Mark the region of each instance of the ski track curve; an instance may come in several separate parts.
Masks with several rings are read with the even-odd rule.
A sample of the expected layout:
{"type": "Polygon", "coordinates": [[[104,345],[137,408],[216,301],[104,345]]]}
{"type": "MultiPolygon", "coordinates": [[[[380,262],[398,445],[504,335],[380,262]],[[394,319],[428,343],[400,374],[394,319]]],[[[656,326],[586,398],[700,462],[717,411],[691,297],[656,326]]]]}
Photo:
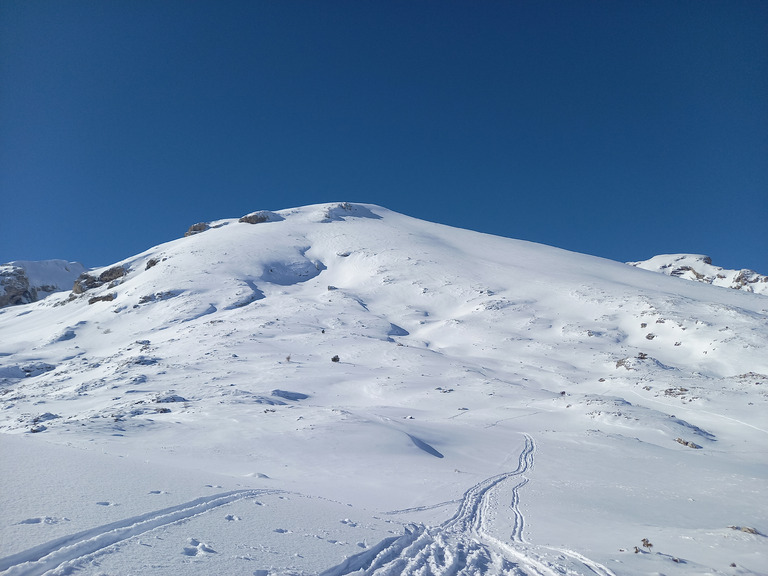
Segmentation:
{"type": "Polygon", "coordinates": [[[455,514],[436,528],[413,524],[406,525],[403,536],[387,538],[364,552],[347,558],[344,562],[321,573],[320,576],[342,576],[353,574],[364,576],[479,576],[490,574],[505,576],[561,576],[565,574],[596,574],[600,576],[616,576],[609,569],[570,550],[542,547],[538,548],[556,553],[559,558],[570,560],[568,567],[561,561],[547,559],[534,551],[535,547],[526,543],[523,535],[525,520],[520,508],[519,490],[529,482],[524,474],[533,467],[536,446],[532,437],[525,433],[525,442],[518,459],[518,466],[514,471],[503,473],[483,480],[466,491],[455,514]],[[509,541],[503,541],[490,534],[489,515],[493,508],[491,496],[493,489],[514,478],[518,481],[512,488],[511,508],[513,521],[512,533],[509,541]]]}
{"type": "Polygon", "coordinates": [[[0,559],[0,572],[4,576],[38,576],[98,553],[115,544],[157,528],[181,522],[207,512],[213,509],[239,500],[282,492],[278,490],[258,490],[253,489],[233,491],[199,498],[189,502],[132,517],[59,538],[7,557],[0,559]]]}

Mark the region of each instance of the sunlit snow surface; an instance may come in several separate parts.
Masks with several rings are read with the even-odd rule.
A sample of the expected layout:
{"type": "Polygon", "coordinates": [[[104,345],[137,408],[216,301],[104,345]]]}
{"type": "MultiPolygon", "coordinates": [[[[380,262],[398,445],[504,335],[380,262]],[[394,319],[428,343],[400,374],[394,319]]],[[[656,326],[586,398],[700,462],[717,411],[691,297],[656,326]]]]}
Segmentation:
{"type": "Polygon", "coordinates": [[[55,294],[40,302],[0,310],[0,445],[1,455],[0,573],[7,574],[425,574],[615,574],[768,574],[768,297],[691,282],[593,257],[419,221],[376,206],[341,204],[283,210],[254,225],[226,219],[199,233],[159,246],[121,263],[128,274],[78,295],[55,294]]]}

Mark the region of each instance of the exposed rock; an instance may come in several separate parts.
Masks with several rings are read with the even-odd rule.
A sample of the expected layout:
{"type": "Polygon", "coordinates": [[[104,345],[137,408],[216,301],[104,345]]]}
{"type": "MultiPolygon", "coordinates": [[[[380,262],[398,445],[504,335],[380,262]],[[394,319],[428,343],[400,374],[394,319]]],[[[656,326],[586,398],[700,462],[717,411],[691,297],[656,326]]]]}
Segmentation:
{"type": "Polygon", "coordinates": [[[347,202],[343,202],[335,205],[327,205],[322,212],[321,222],[343,221],[348,217],[354,217],[380,219],[381,217],[373,212],[367,207],[347,202]]]}
{"type": "Polygon", "coordinates": [[[713,265],[710,257],[702,255],[682,254],[656,255],[648,260],[636,262],[628,262],[627,264],[647,270],[659,272],[671,276],[704,283],[768,295],[768,277],[749,269],[735,270],[727,270],[713,265]]]}
{"type": "Polygon", "coordinates": [[[160,403],[169,403],[184,402],[188,402],[188,400],[181,396],[174,393],[174,391],[168,391],[168,392],[156,395],[153,402],[160,403]]]}
{"type": "Polygon", "coordinates": [[[111,293],[106,295],[97,297],[93,297],[88,300],[89,305],[97,302],[108,301],[106,302],[111,301],[115,299],[115,294],[111,293]]]}
{"type": "Polygon", "coordinates": [[[0,366],[0,383],[5,379],[18,379],[35,377],[47,372],[54,370],[57,366],[43,362],[34,362],[26,364],[18,365],[6,365],[0,366]]]}
{"type": "Polygon", "coordinates": [[[749,534],[762,536],[762,534],[756,529],[752,527],[744,526],[738,526],[732,525],[728,528],[749,534]]]}
{"type": "Polygon", "coordinates": [[[48,412],[37,416],[33,419],[33,423],[36,424],[42,422],[48,421],[59,418],[61,417],[59,415],[48,412]]]}
{"type": "Polygon", "coordinates": [[[166,291],[147,295],[141,296],[139,300],[139,304],[144,304],[150,302],[154,302],[163,300],[177,296],[181,292],[177,291],[166,291]]]}
{"type": "Polygon", "coordinates": [[[89,290],[100,287],[106,283],[114,281],[125,276],[128,271],[122,266],[115,266],[105,270],[97,278],[87,273],[81,274],[74,283],[72,291],[75,294],[81,294],[89,290]]]}
{"type": "Polygon", "coordinates": [[[83,273],[74,283],[72,291],[75,294],[81,294],[93,288],[97,287],[101,285],[96,277],[91,276],[87,273],[83,273]]]}
{"type": "Polygon", "coordinates": [[[19,267],[8,265],[4,265],[0,271],[0,307],[11,305],[23,304],[35,301],[37,296],[30,289],[29,281],[23,269],[19,267]]]}
{"type": "Polygon", "coordinates": [[[210,228],[209,224],[205,222],[201,222],[193,225],[188,229],[184,236],[186,237],[194,235],[205,231],[210,228]]]}
{"type": "Polygon", "coordinates": [[[99,281],[103,283],[107,283],[122,277],[126,275],[127,271],[124,267],[120,266],[115,266],[103,272],[99,276],[99,281]]]}
{"type": "Polygon", "coordinates": [[[678,437],[677,439],[676,437],[676,442],[680,443],[680,444],[690,448],[696,449],[700,449],[703,447],[690,441],[687,441],[683,439],[678,437]]]}
{"type": "Polygon", "coordinates": [[[41,300],[52,293],[68,289],[72,283],[84,270],[83,264],[61,260],[48,260],[46,261],[15,261],[0,265],[0,308],[11,305],[25,304],[41,300]]]}
{"type": "Polygon", "coordinates": [[[266,210],[262,210],[245,215],[238,220],[240,223],[257,224],[265,222],[275,222],[284,220],[284,218],[278,214],[266,210]]]}

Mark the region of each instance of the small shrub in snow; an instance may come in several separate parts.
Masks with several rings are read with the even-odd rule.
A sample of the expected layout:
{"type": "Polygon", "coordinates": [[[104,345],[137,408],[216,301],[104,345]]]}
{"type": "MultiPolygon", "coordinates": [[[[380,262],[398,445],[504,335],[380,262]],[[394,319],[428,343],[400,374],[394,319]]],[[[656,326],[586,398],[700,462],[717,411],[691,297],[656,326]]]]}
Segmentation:
{"type": "Polygon", "coordinates": [[[653,545],[647,538],[644,538],[643,537],[642,542],[643,547],[648,548],[649,552],[652,549],[653,545]]]}

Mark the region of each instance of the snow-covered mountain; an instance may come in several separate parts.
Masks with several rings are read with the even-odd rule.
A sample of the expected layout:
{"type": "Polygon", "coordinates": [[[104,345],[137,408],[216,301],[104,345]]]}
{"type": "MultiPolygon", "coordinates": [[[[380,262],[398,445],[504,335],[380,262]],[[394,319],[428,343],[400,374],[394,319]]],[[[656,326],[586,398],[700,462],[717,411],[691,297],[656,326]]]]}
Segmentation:
{"type": "Polygon", "coordinates": [[[38,301],[54,292],[71,289],[74,281],[79,275],[85,272],[84,266],[77,262],[70,262],[63,260],[48,260],[44,261],[15,261],[0,265],[0,308],[10,305],[24,304],[38,301]]]}
{"type": "Polygon", "coordinates": [[[79,277],[73,291],[0,311],[0,510],[0,574],[435,574],[625,575],[768,574],[768,482],[768,297],[673,278],[604,259],[420,221],[376,206],[344,203],[309,206],[196,225],[189,235],[79,277]]]}
{"type": "Polygon", "coordinates": [[[749,269],[733,270],[728,270],[712,265],[712,261],[708,256],[687,254],[667,254],[655,256],[645,261],[629,262],[629,265],[644,269],[663,273],[672,276],[729,288],[762,294],[768,294],[768,277],[749,269]]]}

